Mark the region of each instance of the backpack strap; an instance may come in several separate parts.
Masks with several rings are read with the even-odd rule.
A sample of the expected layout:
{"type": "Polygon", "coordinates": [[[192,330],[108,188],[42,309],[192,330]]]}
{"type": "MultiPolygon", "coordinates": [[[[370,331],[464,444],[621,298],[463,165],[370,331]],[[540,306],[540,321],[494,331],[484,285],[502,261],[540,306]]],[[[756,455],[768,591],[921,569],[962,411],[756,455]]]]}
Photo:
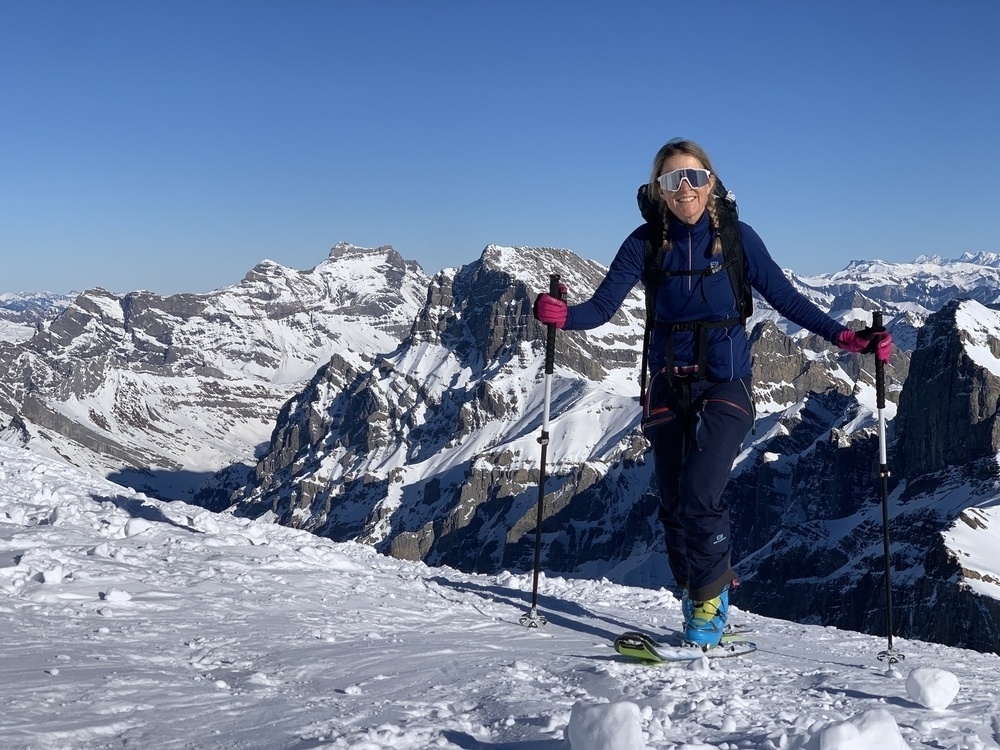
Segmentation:
{"type": "Polygon", "coordinates": [[[717,207],[719,214],[719,235],[722,242],[724,263],[729,274],[741,322],[744,326],[753,312],[753,301],[752,290],[746,278],[745,255],[738,222],[738,210],[735,198],[717,179],[715,194],[717,207]]]}
{"type": "MultiPolygon", "coordinates": [[[[664,275],[658,271],[662,268],[666,250],[662,246],[662,242],[656,243],[652,238],[657,234],[651,224],[651,237],[646,240],[645,245],[644,268],[644,277],[646,317],[645,321],[640,376],[640,406],[645,406],[646,395],[649,351],[652,333],[655,326],[655,306],[660,283],[664,275]]],[[[662,229],[658,234],[662,235],[662,229]]]]}

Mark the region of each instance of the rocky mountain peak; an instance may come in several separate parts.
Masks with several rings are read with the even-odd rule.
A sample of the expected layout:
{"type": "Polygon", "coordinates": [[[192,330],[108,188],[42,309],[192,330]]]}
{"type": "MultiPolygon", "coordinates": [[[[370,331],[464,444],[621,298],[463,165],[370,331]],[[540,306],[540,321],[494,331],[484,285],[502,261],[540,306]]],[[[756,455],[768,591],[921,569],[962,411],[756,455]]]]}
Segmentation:
{"type": "Polygon", "coordinates": [[[963,263],[969,263],[975,265],[987,266],[996,268],[1000,268],[1000,253],[985,251],[980,251],[976,253],[967,252],[962,254],[958,260],[963,263]]]}

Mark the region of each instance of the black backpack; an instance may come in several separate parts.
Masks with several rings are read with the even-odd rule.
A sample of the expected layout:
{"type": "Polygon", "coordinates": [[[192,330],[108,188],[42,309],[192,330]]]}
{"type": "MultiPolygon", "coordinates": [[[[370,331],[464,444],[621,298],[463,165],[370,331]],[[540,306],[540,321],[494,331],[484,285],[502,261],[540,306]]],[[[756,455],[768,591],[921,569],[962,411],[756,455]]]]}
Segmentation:
{"type": "Polygon", "coordinates": [[[698,374],[703,377],[706,369],[707,329],[732,326],[738,323],[744,325],[753,312],[752,289],[746,278],[744,250],[738,224],[738,210],[735,198],[716,176],[714,192],[718,214],[723,260],[721,266],[697,271],[666,272],[662,270],[665,251],[662,247],[664,224],[659,204],[648,196],[648,185],[639,186],[637,200],[640,212],[651,228],[646,242],[643,278],[646,297],[646,315],[640,381],[640,403],[645,404],[649,348],[652,331],[657,325],[668,327],[668,367],[673,370],[671,338],[674,330],[698,330],[700,336],[698,374]],[[721,321],[697,321],[680,324],[658,324],[655,314],[655,306],[660,282],[667,275],[690,275],[707,276],[722,270],[728,271],[737,305],[738,318],[721,321]]]}

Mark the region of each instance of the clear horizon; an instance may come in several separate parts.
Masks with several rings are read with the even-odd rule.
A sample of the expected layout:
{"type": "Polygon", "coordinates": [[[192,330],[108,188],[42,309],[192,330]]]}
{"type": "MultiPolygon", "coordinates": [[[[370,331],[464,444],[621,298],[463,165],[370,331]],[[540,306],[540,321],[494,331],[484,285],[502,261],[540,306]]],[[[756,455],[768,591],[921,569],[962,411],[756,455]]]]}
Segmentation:
{"type": "Polygon", "coordinates": [[[996,137],[999,4],[980,0],[949,6],[927,2],[722,4],[684,14],[675,6],[651,2],[470,3],[453,0],[419,4],[390,0],[378,4],[242,2],[135,4],[112,0],[87,5],[57,1],[0,4],[0,59],[5,116],[0,124],[0,251],[6,261],[0,292],[65,292],[99,286],[121,293],[143,288],[159,294],[208,291],[233,284],[264,258],[300,270],[316,266],[339,241],[367,247],[390,245],[429,272],[474,261],[488,244],[565,248],[606,265],[640,219],[633,199],[659,145],[678,134],[701,142],[778,264],[804,275],[836,272],[855,259],[908,262],[920,256],[1000,251],[990,217],[995,213],[1000,155],[996,137]],[[933,180],[926,170],[962,162],[933,180]]]}

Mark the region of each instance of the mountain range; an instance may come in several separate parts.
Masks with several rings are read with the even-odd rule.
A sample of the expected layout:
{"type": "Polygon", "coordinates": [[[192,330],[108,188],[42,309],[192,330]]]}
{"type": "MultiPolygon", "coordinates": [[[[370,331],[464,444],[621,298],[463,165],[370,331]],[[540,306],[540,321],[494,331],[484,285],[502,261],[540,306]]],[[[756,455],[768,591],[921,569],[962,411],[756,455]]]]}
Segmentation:
{"type": "Polygon", "coordinates": [[[45,292],[36,293],[8,293],[0,294],[0,341],[17,341],[29,338],[40,323],[53,318],[72,303],[77,294],[62,295],[45,292]]]}
{"type": "MultiPolygon", "coordinates": [[[[207,294],[160,297],[143,291],[121,296],[97,289],[80,294],[54,317],[39,316],[21,338],[0,342],[0,438],[55,456],[151,495],[285,524],[340,541],[357,540],[391,556],[482,573],[531,570],[533,560],[542,397],[543,329],[531,318],[531,301],[557,271],[574,302],[587,298],[606,268],[563,249],[487,247],[477,261],[429,276],[390,247],[367,249],[340,243],[317,268],[301,272],[263,261],[235,286],[207,294]]],[[[788,277],[805,294],[843,323],[859,328],[881,309],[897,346],[887,370],[890,476],[888,501],[895,633],[983,650],[994,650],[1000,627],[1000,565],[995,563],[1000,389],[1000,317],[990,306],[1000,298],[1000,255],[982,253],[953,260],[923,256],[908,265],[858,260],[833,275],[788,277]]],[[[885,630],[882,512],[871,357],[846,354],[784,321],[759,298],[750,322],[758,419],[728,486],[740,580],[737,603],[762,614],[883,634],[885,630]]],[[[670,586],[637,403],[644,298],[637,288],[609,324],[593,331],[558,334],[543,529],[543,570],[655,588],[670,586]]]]}

